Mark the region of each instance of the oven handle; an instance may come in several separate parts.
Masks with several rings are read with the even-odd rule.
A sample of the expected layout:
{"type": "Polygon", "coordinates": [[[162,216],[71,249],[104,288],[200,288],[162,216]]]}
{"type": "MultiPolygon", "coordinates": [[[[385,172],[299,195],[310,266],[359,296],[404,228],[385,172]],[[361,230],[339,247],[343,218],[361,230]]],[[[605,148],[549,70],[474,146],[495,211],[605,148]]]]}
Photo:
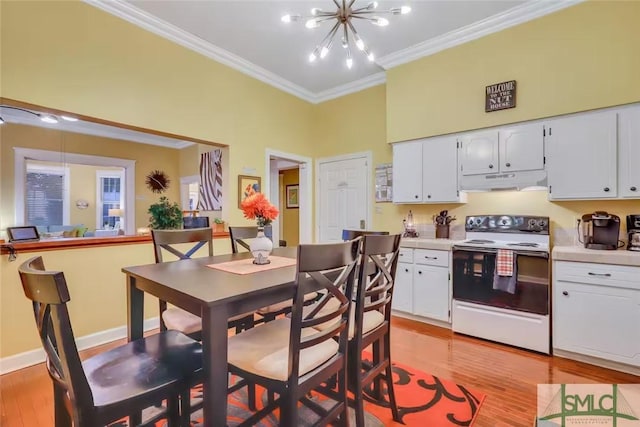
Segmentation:
{"type": "MultiPolygon", "coordinates": [[[[452,248],[454,252],[457,251],[471,252],[482,253],[497,254],[497,249],[486,248],[467,247],[455,246],[452,248]]],[[[538,257],[539,258],[549,259],[549,255],[548,252],[536,251],[514,250],[513,249],[513,253],[517,255],[538,257]]]]}

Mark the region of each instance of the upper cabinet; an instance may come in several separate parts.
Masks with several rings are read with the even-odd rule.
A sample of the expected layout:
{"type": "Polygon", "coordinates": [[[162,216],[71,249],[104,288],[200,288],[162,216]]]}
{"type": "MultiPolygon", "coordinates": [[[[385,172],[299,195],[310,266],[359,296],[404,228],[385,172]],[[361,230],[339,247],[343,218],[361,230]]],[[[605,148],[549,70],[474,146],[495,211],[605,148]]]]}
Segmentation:
{"type": "Polygon", "coordinates": [[[461,174],[465,176],[472,175],[535,170],[544,169],[544,128],[541,123],[520,125],[496,130],[468,134],[460,137],[461,146],[460,157],[461,174]]]}
{"type": "Polygon", "coordinates": [[[548,123],[547,140],[549,199],[553,200],[613,198],[617,197],[617,113],[613,111],[602,112],[577,115],[572,117],[556,119],[548,123]]]}
{"type": "Polygon", "coordinates": [[[640,106],[634,106],[634,107],[622,110],[618,113],[619,161],[619,196],[626,198],[640,198],[640,111],[640,106]]]}
{"type": "Polygon", "coordinates": [[[457,142],[455,137],[438,137],[393,144],[393,203],[428,203],[461,202],[458,190],[457,171],[457,142]]]}

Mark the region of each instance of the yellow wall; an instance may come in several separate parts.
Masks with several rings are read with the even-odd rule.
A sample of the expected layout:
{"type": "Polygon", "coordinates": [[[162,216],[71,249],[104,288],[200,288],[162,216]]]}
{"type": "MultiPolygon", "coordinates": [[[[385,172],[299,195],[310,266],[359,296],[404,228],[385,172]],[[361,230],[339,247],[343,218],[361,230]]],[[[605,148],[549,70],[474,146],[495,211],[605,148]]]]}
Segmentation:
{"type": "Polygon", "coordinates": [[[299,169],[291,169],[289,170],[280,171],[283,176],[283,188],[282,197],[284,197],[283,209],[282,210],[281,215],[283,231],[283,239],[287,242],[287,246],[297,246],[299,243],[299,208],[286,208],[286,185],[295,185],[299,184],[299,169]]]}
{"type": "Polygon", "coordinates": [[[392,142],[491,126],[640,101],[640,1],[589,1],[523,24],[389,70],[387,74],[387,140],[392,142]],[[513,79],[517,80],[517,106],[513,109],[489,113],[484,112],[485,86],[513,79]]]}

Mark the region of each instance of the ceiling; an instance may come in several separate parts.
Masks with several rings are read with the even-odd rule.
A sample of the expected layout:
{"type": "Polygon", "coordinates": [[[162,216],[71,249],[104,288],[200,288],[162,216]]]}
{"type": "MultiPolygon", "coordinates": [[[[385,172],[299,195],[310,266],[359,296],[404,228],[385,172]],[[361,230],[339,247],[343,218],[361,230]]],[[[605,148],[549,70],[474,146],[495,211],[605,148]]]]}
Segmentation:
{"type": "MultiPolygon", "coordinates": [[[[332,0],[301,1],[197,0],[85,0],[86,2],[288,92],[314,103],[333,98],[385,82],[384,70],[544,15],[576,3],[581,0],[426,0],[380,1],[378,10],[405,5],[411,6],[412,12],[406,15],[383,15],[391,21],[388,27],[378,27],[362,21],[353,22],[357,31],[376,56],[376,62],[371,64],[361,52],[353,49],[354,67],[350,70],[346,67],[344,51],[337,38],[327,58],[310,63],[307,58],[315,46],[319,44],[331,27],[330,22],[312,30],[305,28],[303,20],[286,24],[279,19],[286,13],[309,15],[310,8],[317,7],[331,12],[337,8],[332,0]]],[[[368,0],[356,0],[354,7],[365,7],[368,0]]]]}

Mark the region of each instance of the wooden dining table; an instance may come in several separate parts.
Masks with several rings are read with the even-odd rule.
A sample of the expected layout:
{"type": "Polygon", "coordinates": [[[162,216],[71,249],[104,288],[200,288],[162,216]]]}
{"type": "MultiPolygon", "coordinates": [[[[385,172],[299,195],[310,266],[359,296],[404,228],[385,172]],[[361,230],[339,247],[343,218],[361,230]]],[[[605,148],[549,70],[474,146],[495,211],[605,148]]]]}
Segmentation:
{"type": "MultiPolygon", "coordinates": [[[[127,291],[128,339],[133,340],[143,337],[144,307],[144,295],[147,293],[201,317],[202,321],[203,368],[203,406],[204,426],[227,426],[227,389],[228,379],[227,356],[228,337],[227,322],[230,317],[251,311],[292,298],[294,293],[296,265],[244,274],[236,274],[212,268],[206,265],[250,258],[250,252],[180,260],[171,262],[128,267],[121,269],[126,274],[127,291]]],[[[297,252],[294,248],[275,248],[271,254],[295,259],[297,252]]]]}

